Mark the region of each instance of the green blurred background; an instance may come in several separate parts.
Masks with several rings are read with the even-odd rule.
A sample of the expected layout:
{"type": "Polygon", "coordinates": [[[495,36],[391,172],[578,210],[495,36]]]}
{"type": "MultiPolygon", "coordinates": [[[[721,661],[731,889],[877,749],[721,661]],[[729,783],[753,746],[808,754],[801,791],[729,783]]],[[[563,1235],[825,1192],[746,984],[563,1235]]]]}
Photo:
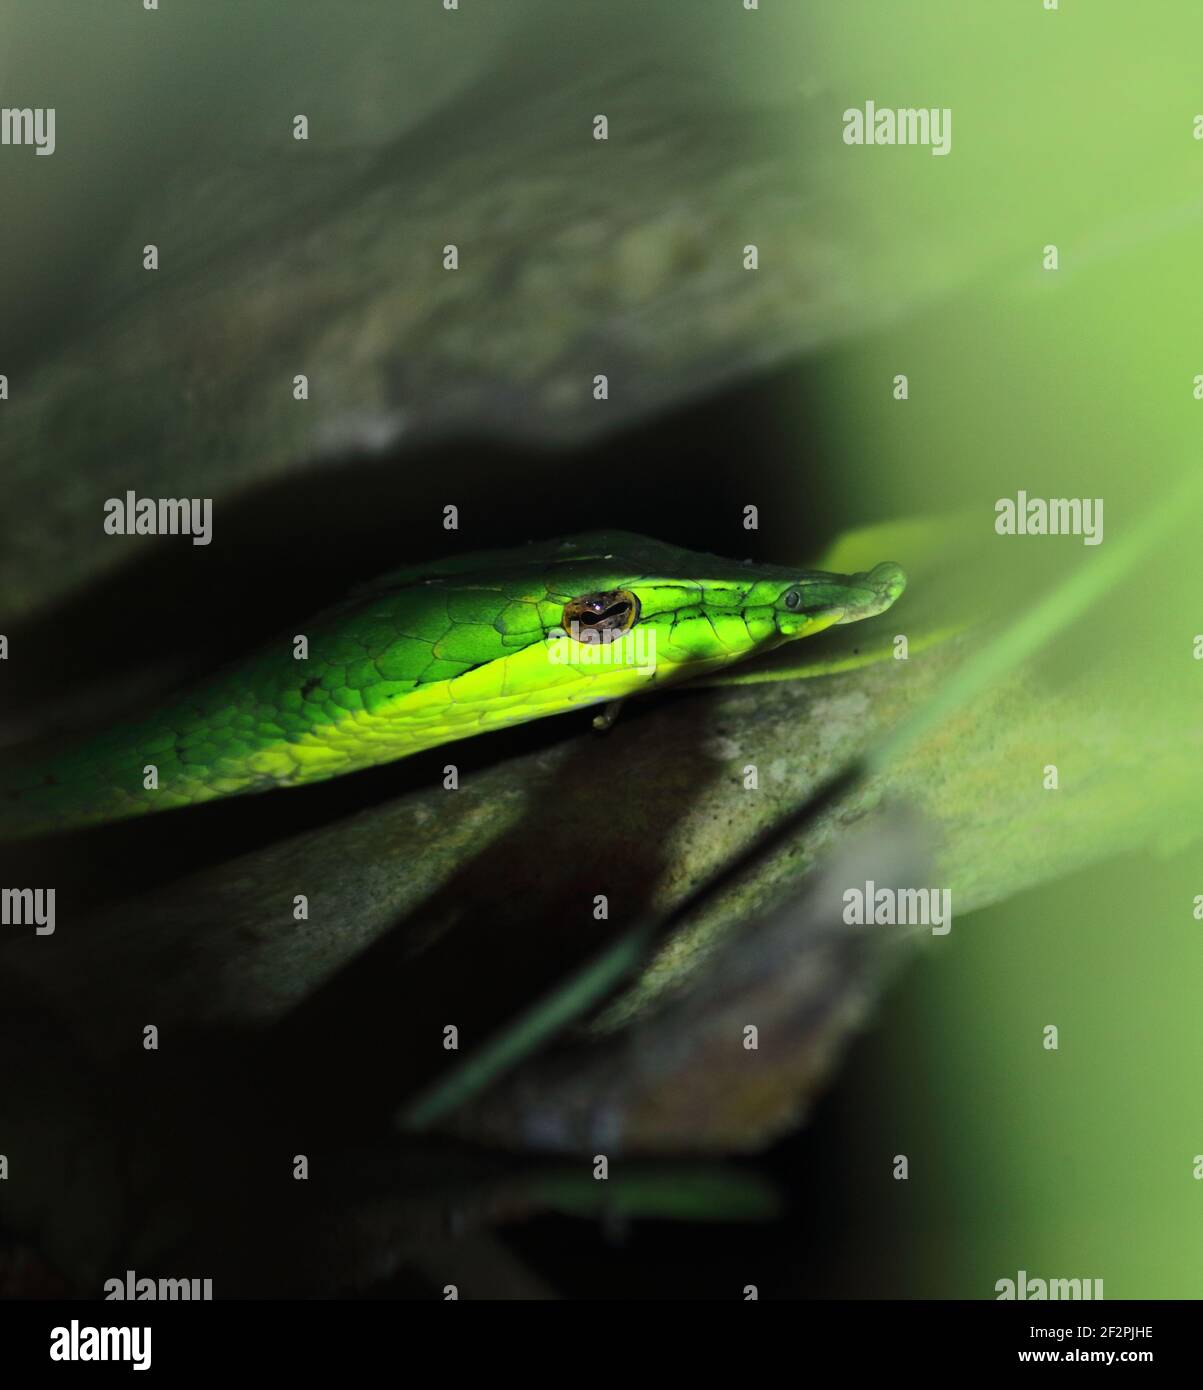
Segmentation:
{"type": "MultiPolygon", "coordinates": [[[[851,149],[841,165],[849,198],[897,233],[896,273],[959,261],[972,270],[967,285],[939,306],[828,355],[822,366],[834,436],[851,457],[872,461],[873,479],[900,514],[953,502],[973,508],[1000,586],[1016,584],[1000,550],[1019,547],[1043,586],[1057,569],[1093,564],[1096,556],[1074,539],[993,538],[987,525],[994,500],[1017,495],[1103,497],[1109,546],[1130,530],[1151,500],[1203,466],[1194,378],[1203,360],[1200,326],[1201,145],[1192,128],[1203,99],[1197,64],[1203,16],[1194,5],[1065,4],[1049,13],[1036,1],[993,6],[852,4],[823,10],[830,124],[841,105],[946,105],[954,110],[951,156],[901,149],[851,149]],[[909,374],[911,400],[898,404],[886,388],[893,372],[909,374]],[[1042,248],[1052,242],[1060,251],[1060,271],[1041,269],[1042,248]]],[[[880,1293],[989,1298],[1002,1277],[1102,1277],[1107,1297],[1195,1298],[1203,1294],[1203,1187],[1193,1171],[1203,1144],[1203,1020],[1198,1005],[1203,927],[1191,911],[1202,880],[1198,800],[1149,820],[1160,793],[1155,770],[1136,761],[1120,813],[1132,815],[1134,852],[966,918],[926,953],[879,1020],[867,1063],[855,1069],[864,1150],[856,1153],[855,1253],[843,1271],[848,1293],[865,1279],[880,1293]],[[908,1257],[883,1275],[877,1241],[883,1225],[895,1229],[908,1257]],[[911,1156],[910,1183],[893,1183],[886,1164],[894,1151],[911,1156]],[[1058,1052],[1041,1046],[1047,1024],[1061,1030],[1058,1052]]],[[[1148,722],[1178,731],[1183,760],[1203,771],[1203,675],[1190,644],[1203,619],[1203,518],[1195,512],[1133,575],[1043,655],[1054,680],[1128,684],[1145,692],[1148,722]]],[[[1032,793],[1072,798],[1101,768],[1060,765],[1061,791],[1032,793]]],[[[1056,723],[1048,727],[1045,762],[1058,764],[1056,723]]],[[[1099,763],[1123,759],[1119,746],[1098,748],[1099,763]]]]}

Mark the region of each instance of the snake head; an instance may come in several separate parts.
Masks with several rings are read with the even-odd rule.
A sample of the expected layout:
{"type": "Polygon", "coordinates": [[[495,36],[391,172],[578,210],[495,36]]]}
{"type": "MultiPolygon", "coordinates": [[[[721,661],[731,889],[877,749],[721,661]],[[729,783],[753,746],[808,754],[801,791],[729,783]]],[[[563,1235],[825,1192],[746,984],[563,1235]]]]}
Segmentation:
{"type": "Polygon", "coordinates": [[[775,619],[778,631],[787,638],[816,632],[833,625],[853,623],[876,615],[890,608],[906,587],[906,576],[901,567],[894,562],[882,562],[869,571],[850,575],[809,575],[784,589],[775,606],[775,619]]]}

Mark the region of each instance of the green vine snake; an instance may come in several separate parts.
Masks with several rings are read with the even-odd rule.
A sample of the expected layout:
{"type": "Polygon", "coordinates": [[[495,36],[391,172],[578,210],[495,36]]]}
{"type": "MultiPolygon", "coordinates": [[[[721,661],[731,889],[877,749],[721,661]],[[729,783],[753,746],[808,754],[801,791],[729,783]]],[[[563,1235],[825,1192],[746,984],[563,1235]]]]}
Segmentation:
{"type": "Polygon", "coordinates": [[[154,711],[39,757],[24,757],[0,784],[0,831],[11,837],[94,824],[231,796],[317,782],[478,734],[593,705],[605,704],[711,672],[837,624],[855,622],[890,608],[906,585],[898,565],[884,562],[866,573],[843,575],[735,562],[615,531],[459,557],[389,573],[253,656],[164,701],[154,711]]]}

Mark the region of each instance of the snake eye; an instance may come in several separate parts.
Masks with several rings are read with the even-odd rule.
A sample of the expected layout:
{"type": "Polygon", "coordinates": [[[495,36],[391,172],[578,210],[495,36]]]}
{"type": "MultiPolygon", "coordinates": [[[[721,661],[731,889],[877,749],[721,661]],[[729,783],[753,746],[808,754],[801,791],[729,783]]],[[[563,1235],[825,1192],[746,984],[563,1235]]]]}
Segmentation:
{"type": "Polygon", "coordinates": [[[639,601],[630,591],[618,589],[588,594],[571,599],[565,604],[562,615],[562,625],[565,631],[578,641],[594,643],[607,642],[629,629],[639,617],[639,601]]]}
{"type": "Polygon", "coordinates": [[[800,591],[797,589],[789,589],[784,597],[784,604],[786,608],[792,611],[796,610],[801,606],[802,598],[800,591]]]}

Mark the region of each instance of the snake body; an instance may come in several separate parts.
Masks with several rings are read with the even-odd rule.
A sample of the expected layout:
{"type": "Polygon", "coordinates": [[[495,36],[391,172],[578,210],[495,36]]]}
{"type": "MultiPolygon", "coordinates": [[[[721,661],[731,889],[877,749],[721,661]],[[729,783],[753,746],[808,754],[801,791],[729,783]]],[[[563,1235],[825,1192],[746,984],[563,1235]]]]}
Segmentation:
{"type": "Polygon", "coordinates": [[[840,575],[734,562],[620,532],[600,532],[508,550],[479,553],[390,573],[320,615],[299,634],[286,634],[250,658],[163,702],[153,711],[41,756],[25,758],[0,783],[0,827],[10,836],[92,824],[254,792],[321,781],[459,739],[653,689],[727,666],[796,638],[880,613],[894,602],[906,583],[900,567],[886,562],[863,574],[840,575]]]}

